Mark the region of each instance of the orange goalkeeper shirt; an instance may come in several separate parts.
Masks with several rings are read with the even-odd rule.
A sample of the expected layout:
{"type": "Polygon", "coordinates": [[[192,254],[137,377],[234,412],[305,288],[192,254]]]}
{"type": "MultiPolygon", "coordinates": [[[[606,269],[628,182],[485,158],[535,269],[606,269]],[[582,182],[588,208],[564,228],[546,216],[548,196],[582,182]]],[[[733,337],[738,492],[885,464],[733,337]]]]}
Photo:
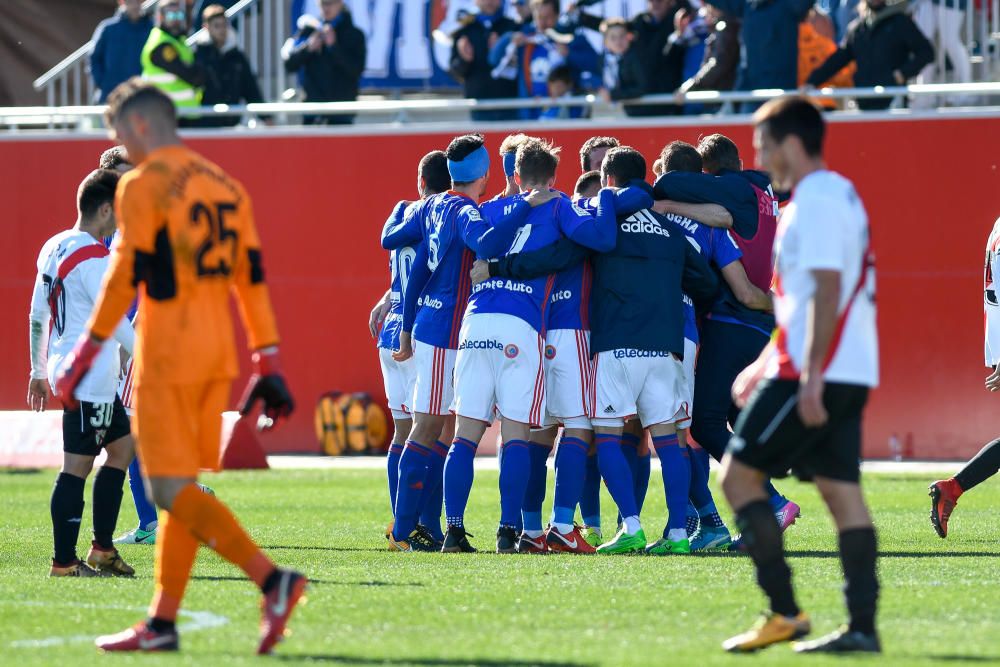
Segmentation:
{"type": "Polygon", "coordinates": [[[155,149],[139,166],[122,177],[117,187],[115,204],[119,236],[88,329],[99,339],[109,338],[139,291],[138,327],[136,332],[134,383],[188,384],[236,377],[238,372],[229,294],[235,294],[252,349],[278,344],[279,338],[260,259],[260,243],[253,219],[250,199],[242,185],[215,165],[181,144],[155,149]]]}

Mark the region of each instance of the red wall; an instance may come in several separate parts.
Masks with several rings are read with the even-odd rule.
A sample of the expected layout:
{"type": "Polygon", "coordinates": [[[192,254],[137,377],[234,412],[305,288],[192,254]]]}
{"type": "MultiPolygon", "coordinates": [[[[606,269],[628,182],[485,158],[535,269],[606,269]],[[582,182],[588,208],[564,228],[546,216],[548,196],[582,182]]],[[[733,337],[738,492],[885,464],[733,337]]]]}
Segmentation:
{"type": "MultiPolygon", "coordinates": [[[[983,390],[981,275],[985,239],[999,211],[1000,118],[963,120],[838,122],[831,125],[827,149],[830,166],[854,180],[869,210],[877,256],[883,382],[869,406],[865,447],[869,455],[885,455],[889,434],[912,435],[917,457],[966,456],[997,434],[996,400],[983,390]]],[[[426,151],[446,146],[449,135],[412,133],[377,135],[307,135],[191,139],[191,144],[244,182],[252,196],[265,249],[265,262],[283,337],[283,362],[300,406],[291,423],[266,439],[271,450],[300,451],[315,449],[311,414],[318,394],[331,389],[364,390],[382,397],[380,372],[366,323],[370,306],[388,286],[387,261],[377,239],[385,217],[397,199],[415,197],[415,164],[426,151]]],[[[108,142],[97,140],[16,139],[0,141],[0,200],[5,204],[6,260],[0,268],[0,299],[8,306],[0,318],[0,349],[8,350],[0,380],[0,409],[22,409],[28,368],[26,318],[37,250],[47,237],[73,223],[75,188],[108,142]]],[[[752,151],[748,126],[690,126],[541,131],[565,148],[559,186],[570,189],[579,171],[576,149],[591,134],[614,134],[651,157],[669,140],[690,140],[719,129],[738,142],[750,166],[752,151]]],[[[486,136],[493,152],[505,133],[491,132],[486,136]]]]}

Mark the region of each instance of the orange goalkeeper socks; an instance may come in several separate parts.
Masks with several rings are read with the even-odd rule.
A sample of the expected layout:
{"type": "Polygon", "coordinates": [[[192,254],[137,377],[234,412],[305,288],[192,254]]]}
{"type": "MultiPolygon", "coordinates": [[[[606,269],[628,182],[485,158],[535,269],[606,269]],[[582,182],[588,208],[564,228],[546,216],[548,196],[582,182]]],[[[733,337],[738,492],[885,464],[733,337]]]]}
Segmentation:
{"type": "Polygon", "coordinates": [[[196,538],[214,550],[222,557],[241,568],[261,588],[267,578],[274,570],[275,566],[251,539],[227,507],[214,496],[203,492],[193,483],[184,487],[175,497],[171,511],[175,518],[183,522],[196,538]]]}
{"type": "Polygon", "coordinates": [[[199,545],[198,541],[184,524],[170,513],[161,510],[157,530],[154,575],[155,585],[154,596],[149,608],[149,617],[173,622],[176,618],[191,573],[199,545]]]}

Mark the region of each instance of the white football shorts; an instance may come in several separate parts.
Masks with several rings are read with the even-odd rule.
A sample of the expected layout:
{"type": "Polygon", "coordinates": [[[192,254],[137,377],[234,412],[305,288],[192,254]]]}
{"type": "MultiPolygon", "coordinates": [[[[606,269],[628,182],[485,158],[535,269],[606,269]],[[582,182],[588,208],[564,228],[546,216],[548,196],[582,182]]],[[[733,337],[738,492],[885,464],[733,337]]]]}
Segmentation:
{"type": "Polygon", "coordinates": [[[693,403],[695,376],[695,367],[697,352],[697,344],[690,340],[685,338],[684,343],[684,357],[682,364],[684,370],[685,382],[686,386],[685,399],[687,406],[686,413],[684,417],[676,422],[676,429],[686,429],[690,428],[693,411],[693,403]]]}
{"type": "Polygon", "coordinates": [[[621,426],[630,417],[637,416],[643,427],[664,423],[673,423],[687,416],[687,390],[682,363],[671,353],[629,349],[616,349],[599,353],[595,360],[595,372],[593,412],[591,416],[594,426],[621,426]]]}
{"type": "Polygon", "coordinates": [[[413,358],[400,363],[392,358],[393,350],[382,348],[378,348],[379,358],[388,405],[394,419],[409,419],[411,411],[409,405],[412,399],[415,380],[415,363],[413,358]]]}
{"type": "Polygon", "coordinates": [[[459,336],[459,348],[455,365],[455,398],[452,409],[457,415],[486,422],[492,422],[495,410],[508,419],[540,427],[544,415],[545,389],[542,365],[542,338],[528,323],[512,315],[492,313],[478,313],[465,317],[459,336]]]}
{"type": "Polygon", "coordinates": [[[574,329],[555,329],[547,331],[544,352],[544,361],[546,426],[562,425],[572,428],[590,428],[589,416],[592,412],[591,403],[592,396],[593,364],[590,357],[590,331],[574,329]]]}
{"type": "Polygon", "coordinates": [[[454,380],[456,356],[456,350],[438,347],[413,339],[414,356],[409,360],[413,365],[413,382],[412,399],[407,405],[411,412],[435,415],[450,415],[449,407],[454,399],[454,380]]]}

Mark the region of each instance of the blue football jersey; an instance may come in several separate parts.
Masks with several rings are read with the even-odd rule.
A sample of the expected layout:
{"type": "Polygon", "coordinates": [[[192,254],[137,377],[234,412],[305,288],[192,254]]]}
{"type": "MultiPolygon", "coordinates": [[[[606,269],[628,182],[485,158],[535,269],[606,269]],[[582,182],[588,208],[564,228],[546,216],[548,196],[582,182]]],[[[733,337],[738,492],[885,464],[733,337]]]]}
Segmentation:
{"type": "Polygon", "coordinates": [[[428,197],[419,203],[415,212],[422,234],[404,296],[402,329],[413,333],[414,339],[437,347],[457,349],[459,330],[471,288],[470,271],[476,256],[486,259],[501,256],[510,246],[517,229],[531,207],[522,201],[515,201],[500,215],[487,222],[475,201],[467,196],[452,191],[428,197]]]}
{"type": "MultiPolygon", "coordinates": [[[[693,247],[712,265],[720,269],[741,258],[742,253],[728,231],[724,229],[709,227],[683,216],[667,213],[664,217],[682,230],[693,247]]],[[[684,337],[698,344],[699,339],[696,321],[695,309],[692,301],[687,295],[683,295],[685,316],[684,337]]]]}
{"type": "Polygon", "coordinates": [[[399,201],[386,221],[382,234],[382,246],[389,250],[389,265],[391,278],[390,297],[390,309],[385,319],[377,343],[378,347],[393,350],[398,349],[399,335],[402,326],[403,312],[403,298],[416,255],[416,248],[422,239],[420,222],[417,218],[418,202],[399,201]]]}

